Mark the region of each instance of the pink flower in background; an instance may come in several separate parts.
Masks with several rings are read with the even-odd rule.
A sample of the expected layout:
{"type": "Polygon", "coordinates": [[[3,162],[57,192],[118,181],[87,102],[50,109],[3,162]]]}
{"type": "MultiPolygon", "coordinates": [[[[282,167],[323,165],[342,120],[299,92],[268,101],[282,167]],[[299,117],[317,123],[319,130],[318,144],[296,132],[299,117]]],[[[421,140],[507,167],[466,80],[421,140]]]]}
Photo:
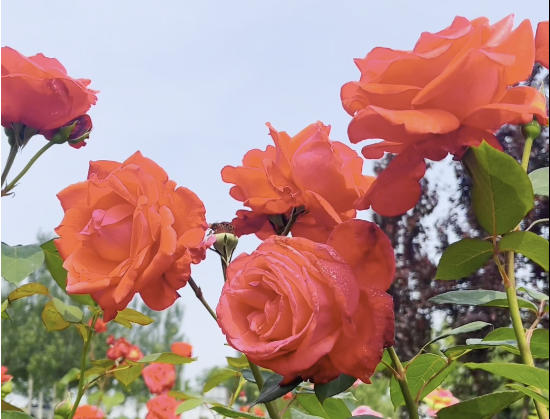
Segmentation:
{"type": "Polygon", "coordinates": [[[437,389],[430,393],[424,400],[428,407],[428,415],[431,417],[437,417],[437,412],[442,409],[456,404],[460,403],[460,400],[453,396],[452,392],[448,390],[441,389],[437,389]]]}
{"type": "Polygon", "coordinates": [[[352,386],[353,388],[357,388],[358,387],[362,384],[364,384],[362,380],[358,379],[357,379],[352,386]]]}
{"type": "Polygon", "coordinates": [[[383,418],[383,415],[378,412],[374,411],[374,410],[367,406],[359,406],[352,412],[352,416],[358,416],[369,415],[377,417],[383,418]]]}
{"type": "Polygon", "coordinates": [[[1,366],[1,384],[5,384],[4,383],[9,381],[13,378],[12,376],[7,374],[8,368],[4,366],[1,366]]]}

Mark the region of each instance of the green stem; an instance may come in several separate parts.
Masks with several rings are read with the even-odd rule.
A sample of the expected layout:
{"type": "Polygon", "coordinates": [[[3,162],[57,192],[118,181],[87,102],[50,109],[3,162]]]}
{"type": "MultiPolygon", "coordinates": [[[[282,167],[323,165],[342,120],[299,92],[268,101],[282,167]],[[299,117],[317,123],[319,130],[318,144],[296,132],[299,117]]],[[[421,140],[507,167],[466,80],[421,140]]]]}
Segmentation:
{"type": "Polygon", "coordinates": [[[11,168],[16,157],[18,149],[17,145],[15,143],[10,146],[10,150],[6,163],[6,165],[2,173],[1,177],[1,181],[0,185],[4,185],[5,182],[11,168]]]}
{"type": "Polygon", "coordinates": [[[393,364],[394,368],[397,373],[396,377],[405,401],[407,410],[409,415],[409,419],[419,419],[418,407],[410,391],[406,375],[406,372],[401,363],[395,349],[392,347],[387,349],[393,364]]]}
{"type": "Polygon", "coordinates": [[[199,287],[198,286],[192,277],[190,277],[188,281],[189,284],[193,290],[196,296],[206,309],[213,318],[213,319],[217,321],[217,317],[216,313],[209,305],[204,298],[201,288],[199,287]]]}
{"type": "Polygon", "coordinates": [[[83,350],[81,358],[80,375],[78,389],[77,397],[70,413],[67,419],[73,419],[74,415],[83,396],[85,390],[84,385],[86,365],[88,359],[88,355],[94,331],[95,324],[99,315],[94,313],[91,325],[88,331],[86,343],[85,341],[84,345],[83,350]]]}
{"type": "Polygon", "coordinates": [[[48,142],[45,146],[40,149],[30,160],[20,173],[16,176],[14,180],[5,187],[2,191],[2,196],[4,196],[15,187],[17,183],[28,171],[37,160],[43,154],[50,148],[56,144],[52,142],[48,142]]]}
{"type": "MultiPolygon", "coordinates": [[[[255,379],[257,387],[261,391],[264,385],[263,377],[259,368],[257,365],[248,360],[251,371],[255,379]]],[[[275,406],[272,402],[266,402],[265,405],[271,419],[279,419],[279,415],[277,410],[275,406]]]]}
{"type": "Polygon", "coordinates": [[[521,164],[524,170],[527,172],[531,153],[534,142],[535,139],[531,137],[527,137],[525,143],[521,164]]]}

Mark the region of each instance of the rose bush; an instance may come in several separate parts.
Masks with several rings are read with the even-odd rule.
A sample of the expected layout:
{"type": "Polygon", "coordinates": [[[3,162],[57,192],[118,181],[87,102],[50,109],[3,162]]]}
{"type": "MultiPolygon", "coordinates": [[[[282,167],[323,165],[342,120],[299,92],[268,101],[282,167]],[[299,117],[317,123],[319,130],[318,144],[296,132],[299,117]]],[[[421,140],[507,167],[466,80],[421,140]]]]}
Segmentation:
{"type": "MultiPolygon", "coordinates": [[[[61,63],[56,59],[46,57],[42,54],[26,57],[10,47],[1,47],[1,84],[2,92],[1,123],[3,127],[11,128],[15,123],[32,128],[37,132],[44,133],[51,138],[52,132],[86,114],[92,105],[96,104],[98,91],[87,88],[92,81],[85,79],[75,79],[69,76],[61,63]]],[[[86,143],[82,142],[73,146],[78,148],[86,143]]],[[[91,128],[91,120],[88,127],[91,128]]]]}
{"type": "Polygon", "coordinates": [[[60,238],[54,241],[67,269],[67,292],[73,294],[90,294],[99,304],[104,311],[104,321],[113,320],[118,310],[124,309],[137,292],[151,309],[159,311],[171,306],[180,295],[176,291],[185,286],[191,273],[191,264],[200,262],[205,256],[206,248],[203,242],[207,228],[204,205],[196,195],[188,189],[176,185],[158,165],[137,152],[123,163],[108,161],[91,162],[87,180],[70,186],[57,195],[66,214],[56,231],[60,238]]]}
{"type": "Polygon", "coordinates": [[[235,184],[229,192],[233,198],[244,203],[252,211],[240,210],[233,222],[237,236],[245,234],[256,234],[262,241],[284,226],[293,208],[302,207],[308,213],[299,217],[291,230],[293,236],[304,237],[316,241],[325,242],[333,228],[340,223],[355,218],[356,212],[353,208],[354,201],[362,197],[368,189],[374,178],[362,175],[363,161],[354,150],[343,144],[329,139],[330,128],[319,122],[307,127],[294,137],[290,137],[286,132],[277,132],[269,123],[268,125],[275,147],[269,145],[265,151],[251,150],[244,157],[242,166],[237,167],[227,166],[222,170],[223,182],[235,184]]]}
{"type": "Polygon", "coordinates": [[[533,30],[530,21],[524,21],[513,31],[513,15],[492,25],[483,17],[471,21],[458,16],[451,26],[437,33],[423,33],[412,51],[399,51],[386,48],[375,48],[363,59],[355,60],[361,74],[360,81],[347,83],[342,87],[341,96],[344,108],[353,118],[348,129],[350,141],[356,143],[368,139],[381,139],[385,141],[364,147],[363,154],[368,159],[378,159],[386,152],[399,154],[378,177],[366,194],[357,200],[356,209],[372,208],[383,216],[397,216],[414,207],[419,200],[421,189],[419,182],[426,170],[425,159],[440,161],[450,153],[459,159],[467,147],[478,145],[484,140],[495,147],[501,148],[493,134],[505,124],[527,123],[535,116],[542,124],[547,121],[545,99],[536,89],[525,86],[511,87],[528,78],[532,70],[535,58],[535,47],[533,30]]]}
{"type": "Polygon", "coordinates": [[[359,220],[353,220],[337,225],[325,245],[305,239],[273,236],[266,240],[251,254],[242,254],[229,265],[226,282],[217,308],[218,322],[230,345],[245,354],[254,363],[283,375],[285,384],[294,381],[297,377],[317,383],[326,383],[345,373],[368,382],[380,360],[384,349],[393,344],[393,306],[391,297],[385,293],[393,281],[395,266],[393,251],[388,238],[375,224],[359,220]]]}

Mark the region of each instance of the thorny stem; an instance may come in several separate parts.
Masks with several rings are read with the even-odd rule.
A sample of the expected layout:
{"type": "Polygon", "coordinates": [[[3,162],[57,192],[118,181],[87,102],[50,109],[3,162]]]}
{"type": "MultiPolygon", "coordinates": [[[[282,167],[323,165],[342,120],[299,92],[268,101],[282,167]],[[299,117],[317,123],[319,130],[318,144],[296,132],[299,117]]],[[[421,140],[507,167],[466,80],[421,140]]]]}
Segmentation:
{"type": "Polygon", "coordinates": [[[213,318],[213,319],[217,321],[217,317],[215,312],[205,300],[201,289],[196,283],[192,277],[190,277],[188,281],[189,284],[193,290],[196,296],[213,318]]]}
{"type": "MultiPolygon", "coordinates": [[[[50,148],[56,144],[50,141],[35,154],[30,160],[20,173],[2,190],[1,195],[5,196],[16,186],[18,181],[23,177],[37,160],[43,154],[50,148]]],[[[10,152],[11,155],[11,149],[10,152]]]]}
{"type": "Polygon", "coordinates": [[[10,146],[10,150],[6,163],[6,165],[2,173],[1,178],[1,183],[0,185],[4,185],[10,170],[16,157],[18,149],[18,147],[15,143],[10,146]]]}
{"type": "Polygon", "coordinates": [[[406,403],[406,407],[409,414],[409,419],[419,419],[418,407],[410,391],[406,375],[406,372],[401,363],[395,349],[392,347],[387,349],[390,356],[395,370],[397,374],[395,377],[397,380],[406,403]]]}
{"type": "Polygon", "coordinates": [[[93,335],[96,322],[98,318],[98,314],[94,312],[91,325],[88,331],[87,339],[84,345],[81,358],[80,374],[77,397],[70,413],[67,419],[73,419],[73,418],[85,391],[85,387],[84,385],[86,365],[89,351],[93,335]]]}

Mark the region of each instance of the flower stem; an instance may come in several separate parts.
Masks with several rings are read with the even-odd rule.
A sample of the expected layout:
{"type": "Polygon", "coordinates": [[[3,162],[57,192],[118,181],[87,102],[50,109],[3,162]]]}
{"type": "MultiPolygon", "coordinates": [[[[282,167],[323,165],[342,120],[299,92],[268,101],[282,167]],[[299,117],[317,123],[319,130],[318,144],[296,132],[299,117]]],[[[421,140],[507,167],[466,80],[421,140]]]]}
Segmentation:
{"type": "MultiPolygon", "coordinates": [[[[40,149],[30,160],[20,173],[15,177],[13,181],[6,186],[2,191],[2,196],[4,196],[15,187],[17,183],[28,171],[41,155],[45,153],[51,147],[56,144],[52,142],[48,142],[45,146],[40,149]]],[[[2,177],[5,175],[3,173],[2,177]]],[[[10,154],[11,156],[11,149],[10,154]]]]}
{"type": "Polygon", "coordinates": [[[5,168],[4,169],[1,176],[1,181],[0,185],[4,185],[10,170],[16,157],[18,149],[18,147],[15,143],[10,146],[10,151],[7,159],[5,168]]]}
{"type": "MultiPolygon", "coordinates": [[[[251,371],[255,379],[257,387],[261,391],[264,385],[263,377],[259,368],[257,365],[248,360],[251,371]]],[[[265,405],[271,419],[278,419],[279,415],[277,410],[275,406],[272,402],[266,402],[265,405]]]]}
{"type": "Polygon", "coordinates": [[[77,396],[75,402],[69,415],[67,419],[72,419],[84,394],[85,389],[84,385],[86,365],[88,359],[88,355],[94,331],[95,324],[98,318],[98,314],[96,312],[93,316],[91,325],[88,331],[87,339],[84,345],[81,358],[80,375],[77,396]]]}
{"type": "Polygon", "coordinates": [[[407,410],[409,415],[409,419],[419,419],[418,407],[410,391],[406,375],[406,372],[401,363],[395,349],[392,347],[387,349],[393,364],[394,368],[397,373],[396,378],[400,387],[402,393],[405,400],[407,410]]]}
{"type": "Polygon", "coordinates": [[[192,277],[190,277],[188,281],[189,284],[193,290],[196,296],[206,309],[213,318],[213,319],[217,321],[217,317],[215,312],[205,300],[201,289],[196,283],[192,277]]]}

